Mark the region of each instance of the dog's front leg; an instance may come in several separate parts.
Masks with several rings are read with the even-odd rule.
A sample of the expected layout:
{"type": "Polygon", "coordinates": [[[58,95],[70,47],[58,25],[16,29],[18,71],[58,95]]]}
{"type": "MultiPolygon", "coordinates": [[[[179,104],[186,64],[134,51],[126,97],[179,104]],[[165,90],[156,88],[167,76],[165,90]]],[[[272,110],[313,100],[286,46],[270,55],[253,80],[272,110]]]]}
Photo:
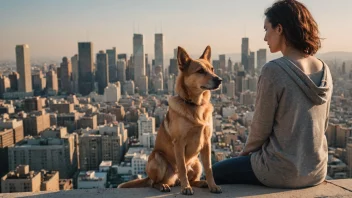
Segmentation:
{"type": "Polygon", "coordinates": [[[205,172],[206,176],[206,180],[209,188],[212,193],[222,193],[222,191],[220,187],[216,185],[215,181],[214,180],[211,165],[211,142],[210,137],[205,144],[201,151],[201,158],[202,162],[205,172]]]}
{"type": "Polygon", "coordinates": [[[179,139],[175,139],[173,142],[174,146],[174,150],[176,161],[178,172],[178,176],[180,180],[181,184],[181,193],[185,195],[192,195],[194,194],[193,189],[192,189],[188,180],[187,173],[187,171],[185,163],[185,141],[180,141],[179,139]]]}

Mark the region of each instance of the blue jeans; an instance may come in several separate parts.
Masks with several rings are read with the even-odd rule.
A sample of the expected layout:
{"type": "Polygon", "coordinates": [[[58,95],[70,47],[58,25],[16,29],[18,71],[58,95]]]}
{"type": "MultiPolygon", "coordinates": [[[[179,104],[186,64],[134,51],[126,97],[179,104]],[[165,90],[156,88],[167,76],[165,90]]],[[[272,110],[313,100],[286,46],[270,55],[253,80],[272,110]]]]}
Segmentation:
{"type": "Polygon", "coordinates": [[[262,185],[256,177],[251,166],[250,156],[240,156],[242,157],[237,157],[224,160],[216,163],[212,166],[213,174],[216,184],[247,184],[262,185]]]}

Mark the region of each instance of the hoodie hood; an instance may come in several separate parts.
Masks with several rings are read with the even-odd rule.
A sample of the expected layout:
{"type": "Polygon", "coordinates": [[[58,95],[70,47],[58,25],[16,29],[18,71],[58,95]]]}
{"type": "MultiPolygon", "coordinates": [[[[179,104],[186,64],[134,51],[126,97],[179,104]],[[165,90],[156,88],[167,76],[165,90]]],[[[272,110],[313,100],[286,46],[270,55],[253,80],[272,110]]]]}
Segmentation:
{"type": "Polygon", "coordinates": [[[272,61],[274,62],[281,66],[281,67],[296,83],[311,101],[316,105],[320,105],[326,103],[329,97],[328,98],[328,93],[330,89],[331,82],[331,78],[328,77],[328,68],[324,62],[322,60],[323,66],[323,76],[318,87],[304,72],[291,61],[288,59],[284,57],[272,61]]]}

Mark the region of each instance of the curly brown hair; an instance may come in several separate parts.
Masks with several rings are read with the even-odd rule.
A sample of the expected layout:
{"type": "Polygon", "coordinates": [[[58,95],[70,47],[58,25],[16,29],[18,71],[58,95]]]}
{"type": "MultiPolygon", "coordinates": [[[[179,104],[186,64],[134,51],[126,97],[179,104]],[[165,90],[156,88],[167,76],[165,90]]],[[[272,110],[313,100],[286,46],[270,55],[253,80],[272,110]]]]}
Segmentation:
{"type": "Polygon", "coordinates": [[[283,33],[287,42],[286,44],[291,46],[307,55],[314,55],[318,50],[321,46],[321,43],[319,35],[318,25],[309,11],[303,4],[295,0],[279,0],[270,7],[266,9],[265,14],[267,20],[271,23],[273,28],[277,27],[280,23],[283,29],[283,33]]]}

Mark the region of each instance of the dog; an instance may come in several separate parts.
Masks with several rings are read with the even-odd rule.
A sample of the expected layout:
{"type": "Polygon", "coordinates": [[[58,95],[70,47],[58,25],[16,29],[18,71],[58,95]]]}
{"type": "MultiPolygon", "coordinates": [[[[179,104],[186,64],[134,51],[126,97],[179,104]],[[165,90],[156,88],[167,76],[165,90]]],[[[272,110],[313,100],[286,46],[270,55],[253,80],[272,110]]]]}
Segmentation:
{"type": "Polygon", "coordinates": [[[119,185],[118,188],[127,188],[146,187],[150,186],[164,192],[171,192],[171,187],[181,185],[181,193],[187,195],[194,195],[192,187],[209,188],[212,193],[222,193],[221,188],[215,184],[212,172],[211,161],[211,141],[213,124],[212,119],[213,106],[210,102],[211,94],[210,90],[215,90],[220,87],[222,79],[214,73],[214,67],[210,64],[211,54],[211,49],[208,45],[199,59],[193,60],[182,47],[178,47],[177,57],[179,73],[176,80],[175,90],[178,95],[170,97],[168,101],[169,107],[163,122],[158,131],[154,148],[148,159],[146,167],[147,178],[133,180],[119,185]],[[205,170],[206,180],[200,180],[202,169],[202,164],[205,170]],[[201,165],[198,157],[200,153],[202,163],[201,165]]]}

